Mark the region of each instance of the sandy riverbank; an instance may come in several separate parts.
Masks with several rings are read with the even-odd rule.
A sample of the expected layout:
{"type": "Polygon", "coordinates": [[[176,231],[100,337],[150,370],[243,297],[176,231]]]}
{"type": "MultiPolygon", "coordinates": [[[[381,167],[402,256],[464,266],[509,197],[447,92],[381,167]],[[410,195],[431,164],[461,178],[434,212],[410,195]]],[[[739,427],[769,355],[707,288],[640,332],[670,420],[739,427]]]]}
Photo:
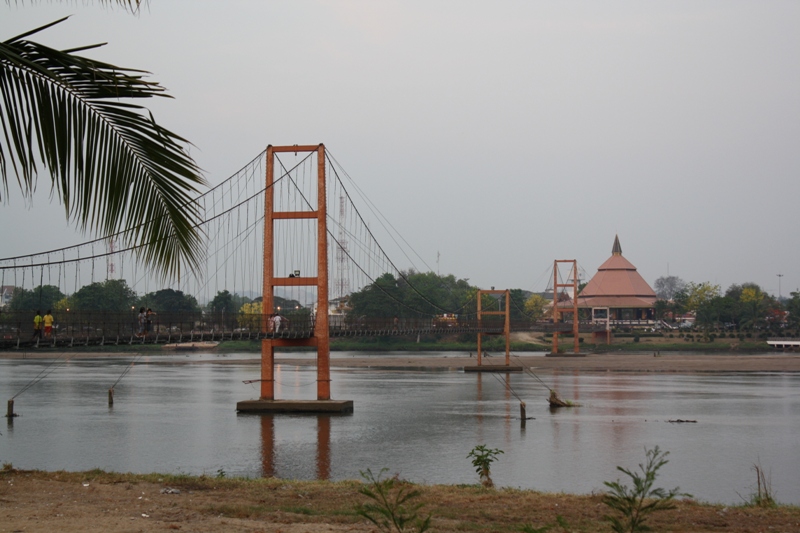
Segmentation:
{"type": "MultiPolygon", "coordinates": [[[[282,480],[273,478],[245,480],[184,476],[115,474],[96,471],[80,473],[52,472],[23,472],[7,469],[0,472],[0,531],[63,532],[151,531],[320,533],[327,532],[372,532],[378,530],[354,512],[357,506],[369,502],[358,490],[361,484],[354,481],[332,482],[282,480]]],[[[567,531],[586,533],[611,530],[602,517],[610,512],[598,495],[571,495],[511,489],[484,489],[478,486],[415,485],[405,487],[418,489],[422,516],[432,515],[432,532],[489,531],[503,533],[519,532],[525,523],[537,528],[555,524],[559,516],[568,526],[567,531]]],[[[719,532],[754,533],[760,531],[787,532],[800,530],[800,509],[793,507],[766,508],[701,504],[689,500],[678,502],[676,509],[653,515],[648,524],[655,530],[676,533],[704,533],[719,532]]]]}

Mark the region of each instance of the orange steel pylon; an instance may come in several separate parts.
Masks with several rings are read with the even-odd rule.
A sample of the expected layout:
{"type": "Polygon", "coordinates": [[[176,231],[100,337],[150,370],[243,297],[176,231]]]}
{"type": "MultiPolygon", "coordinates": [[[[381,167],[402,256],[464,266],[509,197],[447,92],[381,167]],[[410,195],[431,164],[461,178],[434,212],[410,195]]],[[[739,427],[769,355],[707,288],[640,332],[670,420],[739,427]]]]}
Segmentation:
{"type": "Polygon", "coordinates": [[[573,310],[573,322],[574,352],[579,354],[579,333],[578,310],[578,273],[576,260],[554,260],[554,279],[553,292],[554,296],[553,307],[553,322],[554,326],[553,339],[553,353],[558,353],[558,338],[559,334],[556,328],[560,317],[558,297],[559,288],[571,287],[573,290],[572,296],[573,310]],[[571,273],[572,283],[559,283],[559,272],[558,267],[559,263],[572,263],[571,273]]]}
{"type": "Polygon", "coordinates": [[[482,325],[482,317],[485,315],[500,315],[504,316],[504,327],[503,334],[505,338],[505,365],[510,367],[510,290],[478,290],[477,295],[477,315],[479,330],[477,336],[477,365],[482,366],[482,335],[487,334],[491,335],[491,333],[482,333],[480,329],[482,325]],[[482,311],[482,294],[500,294],[505,295],[505,311],[482,311]]]}
{"type": "Polygon", "coordinates": [[[274,288],[282,286],[315,286],[317,290],[317,304],[313,335],[306,339],[285,339],[275,338],[262,340],[261,375],[261,400],[274,400],[274,351],[276,347],[289,346],[312,346],[317,348],[317,400],[330,400],[330,348],[328,310],[328,270],[325,149],[324,144],[309,146],[267,146],[267,157],[265,208],[263,284],[262,319],[262,331],[268,331],[267,322],[274,308],[274,288]],[[318,178],[317,209],[312,211],[289,211],[275,212],[274,207],[274,154],[284,152],[314,152],[317,151],[318,178]],[[317,277],[275,277],[274,272],[274,222],[281,219],[317,219],[317,277]]]}

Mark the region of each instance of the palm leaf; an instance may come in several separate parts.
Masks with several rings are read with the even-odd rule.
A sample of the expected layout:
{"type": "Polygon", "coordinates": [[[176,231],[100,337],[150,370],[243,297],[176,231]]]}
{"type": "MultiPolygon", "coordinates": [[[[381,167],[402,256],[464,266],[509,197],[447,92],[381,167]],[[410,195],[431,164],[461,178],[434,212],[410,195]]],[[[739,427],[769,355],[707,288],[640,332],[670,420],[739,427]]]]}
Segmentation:
{"type": "Polygon", "coordinates": [[[50,173],[52,193],[64,204],[67,217],[82,229],[106,235],[122,232],[117,238],[128,247],[136,247],[139,259],[168,278],[179,275],[182,264],[195,270],[202,257],[201,235],[197,228],[199,214],[192,198],[204,181],[196,164],[184,149],[186,140],[156,123],[149,110],[128,100],[159,96],[168,97],[161,84],[143,79],[147,72],[107,64],[80,56],[74,53],[97,45],[62,52],[31,41],[27,37],[64,20],[60,20],[0,43],[0,127],[2,131],[0,146],[0,198],[9,191],[9,176],[14,173],[24,198],[30,198],[35,191],[40,171],[50,173]]]}

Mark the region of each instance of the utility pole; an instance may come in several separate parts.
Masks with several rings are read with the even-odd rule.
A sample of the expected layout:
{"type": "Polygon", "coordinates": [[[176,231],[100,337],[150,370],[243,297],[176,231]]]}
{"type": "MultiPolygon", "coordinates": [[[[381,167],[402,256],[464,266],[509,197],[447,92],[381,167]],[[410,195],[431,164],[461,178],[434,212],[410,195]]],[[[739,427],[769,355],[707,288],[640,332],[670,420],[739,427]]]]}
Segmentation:
{"type": "Polygon", "coordinates": [[[781,297],[781,278],[785,275],[778,273],[780,274],[777,274],[779,285],[779,296],[778,300],[780,301],[781,297]]]}

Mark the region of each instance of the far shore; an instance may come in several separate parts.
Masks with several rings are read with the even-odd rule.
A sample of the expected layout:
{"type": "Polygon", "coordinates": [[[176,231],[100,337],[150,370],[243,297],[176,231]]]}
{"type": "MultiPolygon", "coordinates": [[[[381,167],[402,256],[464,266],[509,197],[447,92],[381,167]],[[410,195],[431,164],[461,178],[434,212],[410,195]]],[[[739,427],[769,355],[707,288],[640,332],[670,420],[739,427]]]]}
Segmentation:
{"type": "MultiPolygon", "coordinates": [[[[637,353],[586,353],[577,357],[570,353],[557,356],[546,356],[542,353],[511,354],[510,366],[519,366],[536,371],[562,372],[662,372],[685,373],[708,372],[800,372],[800,352],[772,352],[760,354],[664,352],[649,351],[637,353]]],[[[140,352],[130,351],[113,351],[16,350],[0,352],[0,359],[11,360],[25,359],[42,360],[59,358],[80,359],[93,359],[106,358],[129,359],[139,356],[148,357],[148,364],[234,364],[259,365],[261,360],[257,353],[230,353],[210,351],[182,351],[156,350],[140,352]],[[174,356],[184,356],[180,360],[174,356]]],[[[368,356],[361,352],[331,352],[331,368],[402,370],[443,370],[458,371],[478,364],[476,355],[463,352],[442,352],[436,355],[429,352],[391,352],[368,356]]],[[[276,353],[276,365],[312,366],[317,364],[311,353],[305,356],[295,353],[276,353]]],[[[505,354],[492,353],[492,357],[482,357],[482,366],[505,366],[505,354]]]]}

